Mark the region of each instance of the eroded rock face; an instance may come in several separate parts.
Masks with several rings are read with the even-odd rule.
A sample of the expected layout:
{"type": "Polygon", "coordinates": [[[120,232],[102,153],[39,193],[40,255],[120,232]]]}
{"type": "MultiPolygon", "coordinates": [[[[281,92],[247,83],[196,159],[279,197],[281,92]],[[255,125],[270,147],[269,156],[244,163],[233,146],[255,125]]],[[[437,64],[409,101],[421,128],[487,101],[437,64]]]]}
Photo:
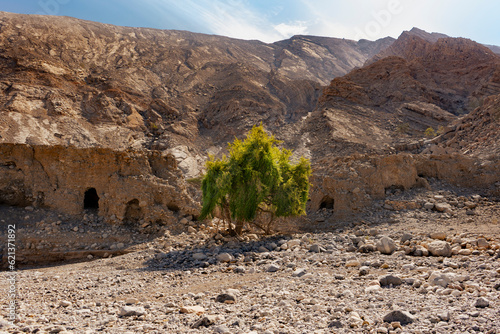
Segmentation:
{"type": "Polygon", "coordinates": [[[499,194],[500,188],[496,183],[500,177],[499,162],[498,158],[478,164],[476,158],[460,155],[423,155],[398,154],[394,155],[357,155],[341,158],[321,159],[312,177],[311,200],[308,207],[312,212],[322,208],[333,209],[335,215],[340,217],[361,211],[372,205],[373,201],[385,198],[387,189],[393,188],[403,190],[415,187],[424,187],[428,186],[424,178],[431,177],[442,180],[461,187],[481,187],[485,192],[495,195],[499,194]]]}
{"type": "Polygon", "coordinates": [[[53,146],[33,146],[13,144],[0,144],[0,203],[17,206],[31,205],[51,208],[67,214],[80,214],[86,209],[94,210],[100,215],[110,220],[127,221],[176,221],[175,213],[197,215],[198,206],[187,193],[185,184],[173,156],[156,151],[114,151],[110,149],[98,148],[79,149],[71,147],[53,146]]]}
{"type": "Polygon", "coordinates": [[[272,44],[178,31],[120,27],[63,17],[36,16],[0,13],[1,32],[0,92],[0,142],[25,143],[32,145],[68,145],[80,147],[101,146],[117,149],[136,148],[162,149],[186,145],[196,149],[206,149],[205,144],[211,141],[225,146],[227,141],[248,131],[250,127],[264,120],[273,130],[290,122],[297,122],[315,107],[322,85],[362,64],[392,42],[392,37],[375,42],[300,36],[272,44]]]}

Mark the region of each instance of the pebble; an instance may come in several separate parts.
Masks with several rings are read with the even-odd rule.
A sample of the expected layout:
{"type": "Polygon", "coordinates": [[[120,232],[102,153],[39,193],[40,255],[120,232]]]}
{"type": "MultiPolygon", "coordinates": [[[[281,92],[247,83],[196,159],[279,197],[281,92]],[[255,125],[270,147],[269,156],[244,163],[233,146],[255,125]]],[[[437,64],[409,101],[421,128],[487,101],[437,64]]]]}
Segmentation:
{"type": "Polygon", "coordinates": [[[268,266],[266,270],[268,272],[276,272],[280,270],[282,268],[278,265],[276,264],[272,264],[268,266]]]}
{"type": "Polygon", "coordinates": [[[477,245],[478,249],[480,249],[484,250],[490,248],[490,245],[488,241],[487,240],[483,238],[479,238],[478,240],[477,238],[477,245]]]}
{"type": "Polygon", "coordinates": [[[400,241],[401,244],[406,243],[404,242],[409,241],[413,239],[413,236],[412,235],[408,233],[404,233],[401,238],[400,241]]]}
{"type": "Polygon", "coordinates": [[[304,268],[300,268],[296,269],[292,274],[292,277],[300,277],[304,276],[307,272],[308,271],[304,268]]]}
{"type": "Polygon", "coordinates": [[[433,286],[440,286],[444,288],[445,288],[454,280],[454,276],[453,275],[449,273],[445,273],[437,271],[433,271],[430,275],[428,279],[428,283],[433,286]]]}
{"type": "Polygon", "coordinates": [[[72,305],[72,303],[71,302],[66,300],[61,300],[63,301],[60,301],[59,305],[66,308],[72,305]]]}
{"type": "Polygon", "coordinates": [[[187,306],[181,307],[179,311],[180,313],[189,314],[197,314],[199,315],[204,313],[205,311],[205,309],[201,306],[195,305],[197,306],[187,306]]]}
{"type": "Polygon", "coordinates": [[[207,327],[211,326],[215,324],[217,320],[217,317],[215,316],[207,315],[209,316],[205,316],[199,319],[191,326],[192,328],[207,327]]]}
{"type": "Polygon", "coordinates": [[[317,244],[314,244],[309,247],[309,251],[312,252],[316,253],[325,252],[325,249],[321,247],[321,246],[317,244]]]}
{"type": "Polygon", "coordinates": [[[431,239],[442,240],[446,240],[447,236],[446,233],[442,232],[433,232],[435,233],[431,233],[430,236],[431,239]]]}
{"type": "Polygon", "coordinates": [[[136,298],[128,298],[125,300],[125,304],[128,305],[132,305],[140,303],[138,302],[140,301],[136,298]]]}
{"type": "Polygon", "coordinates": [[[287,242],[287,244],[288,248],[292,248],[298,246],[300,246],[301,242],[301,241],[297,239],[294,239],[287,242]]]}
{"type": "Polygon", "coordinates": [[[475,307],[478,308],[484,308],[489,307],[490,303],[491,302],[487,299],[483,297],[479,297],[474,304],[475,307]]]}
{"type": "Polygon", "coordinates": [[[236,299],[236,298],[233,294],[227,293],[222,293],[224,294],[220,294],[216,297],[216,301],[220,303],[232,304],[235,303],[236,299]]]}
{"type": "Polygon", "coordinates": [[[368,275],[370,271],[370,267],[366,266],[362,266],[359,270],[359,275],[361,276],[368,275]]]}
{"type": "Polygon", "coordinates": [[[472,250],[468,249],[461,249],[458,251],[458,255],[468,256],[472,254],[472,250]]]}
{"type": "Polygon", "coordinates": [[[435,204],[431,202],[426,202],[425,204],[424,202],[423,208],[427,210],[431,210],[434,209],[435,204]]]}

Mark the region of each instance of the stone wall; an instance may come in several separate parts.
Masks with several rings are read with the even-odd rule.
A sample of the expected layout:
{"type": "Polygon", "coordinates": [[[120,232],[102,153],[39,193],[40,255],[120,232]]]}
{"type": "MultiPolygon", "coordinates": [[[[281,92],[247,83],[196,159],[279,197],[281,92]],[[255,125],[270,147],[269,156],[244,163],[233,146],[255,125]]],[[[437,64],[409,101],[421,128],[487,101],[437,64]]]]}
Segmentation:
{"type": "Polygon", "coordinates": [[[427,178],[439,179],[460,187],[473,188],[486,195],[500,196],[500,159],[481,161],[472,157],[457,154],[451,155],[425,155],[397,154],[395,155],[356,155],[332,159],[323,165],[316,168],[311,178],[312,186],[310,196],[311,200],[308,206],[309,211],[315,211],[322,208],[333,209],[335,216],[340,218],[363,210],[372,205],[374,200],[384,199],[387,189],[398,189],[405,190],[415,187],[428,187],[427,178]]]}
{"type": "Polygon", "coordinates": [[[126,220],[139,221],[172,221],[176,215],[197,215],[199,208],[187,192],[185,182],[173,156],[157,151],[116,151],[105,148],[80,148],[57,146],[33,146],[21,144],[0,144],[0,205],[47,207],[68,214],[76,215],[84,212],[86,193],[90,202],[90,209],[97,210],[98,215],[104,217],[109,221],[122,221],[126,220]],[[93,188],[98,197],[92,199],[93,188]]]}

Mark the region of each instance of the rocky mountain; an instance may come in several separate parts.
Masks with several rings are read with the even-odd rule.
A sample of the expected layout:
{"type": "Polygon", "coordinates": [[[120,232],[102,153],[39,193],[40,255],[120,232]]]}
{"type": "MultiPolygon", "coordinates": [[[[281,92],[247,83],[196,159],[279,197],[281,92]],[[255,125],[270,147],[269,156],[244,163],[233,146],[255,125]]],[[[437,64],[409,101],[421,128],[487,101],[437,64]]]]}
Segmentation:
{"type": "Polygon", "coordinates": [[[485,98],[481,103],[482,105],[458,121],[445,133],[436,139],[437,146],[429,148],[432,151],[447,153],[454,153],[459,152],[463,154],[472,154],[484,158],[488,158],[500,156],[500,95],[495,95],[485,98]]]}
{"type": "MultiPolygon", "coordinates": [[[[459,38],[443,38],[439,35],[424,34],[413,31],[404,33],[390,46],[371,59],[366,66],[354,70],[342,77],[335,78],[323,92],[318,110],[310,125],[315,133],[322,131],[321,137],[327,136],[341,143],[345,141],[360,146],[366,150],[388,147],[396,144],[399,138],[424,138],[424,131],[430,127],[436,130],[446,127],[459,116],[475,109],[486,97],[500,93],[500,58],[485,47],[470,40],[459,38]],[[319,119],[326,120],[318,123],[319,119]]],[[[317,146],[325,146],[320,141],[317,146]]]]}
{"type": "Polygon", "coordinates": [[[2,142],[77,146],[81,147],[142,148],[163,149],[186,145],[192,148],[208,148],[207,143],[222,143],[241,133],[262,120],[273,130],[296,121],[314,109],[321,87],[334,77],[345,74],[354,67],[359,66],[393,41],[389,38],[374,42],[300,36],[273,44],[185,32],[119,27],[74,19],[0,13],[1,114],[0,133],[2,142]]]}

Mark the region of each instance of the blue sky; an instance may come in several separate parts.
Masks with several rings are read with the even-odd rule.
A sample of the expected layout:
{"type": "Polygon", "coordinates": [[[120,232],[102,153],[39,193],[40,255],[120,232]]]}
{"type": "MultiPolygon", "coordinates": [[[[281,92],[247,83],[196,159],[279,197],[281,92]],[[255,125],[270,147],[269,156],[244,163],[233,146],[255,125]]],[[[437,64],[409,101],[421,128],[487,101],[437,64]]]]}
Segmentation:
{"type": "Polygon", "coordinates": [[[440,32],[455,37],[467,37],[482,43],[500,45],[500,1],[490,0],[466,1],[462,0],[334,0],[175,0],[0,0],[0,11],[34,14],[63,15],[112,24],[127,26],[185,30],[245,39],[256,39],[266,42],[272,42],[290,37],[296,34],[303,34],[357,39],[364,38],[372,40],[387,36],[397,37],[402,31],[417,27],[430,32],[440,32]]]}

